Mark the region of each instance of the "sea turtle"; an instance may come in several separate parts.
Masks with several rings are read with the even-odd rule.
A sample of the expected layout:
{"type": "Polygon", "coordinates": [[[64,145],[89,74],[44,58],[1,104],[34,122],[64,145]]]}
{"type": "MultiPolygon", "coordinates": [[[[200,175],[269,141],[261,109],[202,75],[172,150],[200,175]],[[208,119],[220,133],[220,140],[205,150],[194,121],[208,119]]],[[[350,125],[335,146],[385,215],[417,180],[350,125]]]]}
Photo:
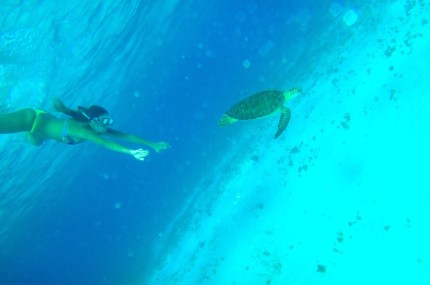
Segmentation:
{"type": "Polygon", "coordinates": [[[301,88],[294,88],[287,91],[273,90],[263,91],[246,98],[233,106],[223,114],[218,123],[220,127],[229,125],[239,120],[249,120],[263,117],[274,114],[277,112],[281,113],[277,131],[274,138],[278,138],[287,126],[291,115],[290,109],[284,106],[284,102],[296,96],[301,92],[301,88]]]}

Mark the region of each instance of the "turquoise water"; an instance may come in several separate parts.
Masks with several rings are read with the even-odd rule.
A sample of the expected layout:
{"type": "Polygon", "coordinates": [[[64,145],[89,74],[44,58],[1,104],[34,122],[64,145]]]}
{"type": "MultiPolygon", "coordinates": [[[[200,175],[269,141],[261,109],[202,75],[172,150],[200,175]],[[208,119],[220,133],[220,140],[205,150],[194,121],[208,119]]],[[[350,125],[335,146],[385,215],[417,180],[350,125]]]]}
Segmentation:
{"type": "Polygon", "coordinates": [[[168,141],[173,148],[159,154],[154,152],[143,162],[88,143],[72,146],[48,141],[38,148],[27,144],[23,134],[0,135],[0,284],[236,284],[429,284],[430,256],[428,221],[430,204],[430,182],[428,178],[430,105],[428,94],[430,31],[430,3],[426,1],[259,1],[246,3],[237,1],[159,1],[155,4],[138,1],[93,1],[86,3],[71,1],[16,1],[4,0],[0,9],[0,112],[5,113],[27,107],[52,110],[51,97],[59,97],[69,106],[98,104],[104,106],[116,119],[115,128],[155,141],[168,141]],[[276,116],[219,128],[216,122],[231,105],[256,92],[269,89],[287,89],[301,87],[302,94],[286,103],[293,113],[288,128],[277,140],[273,139],[278,121],[276,116]]]}

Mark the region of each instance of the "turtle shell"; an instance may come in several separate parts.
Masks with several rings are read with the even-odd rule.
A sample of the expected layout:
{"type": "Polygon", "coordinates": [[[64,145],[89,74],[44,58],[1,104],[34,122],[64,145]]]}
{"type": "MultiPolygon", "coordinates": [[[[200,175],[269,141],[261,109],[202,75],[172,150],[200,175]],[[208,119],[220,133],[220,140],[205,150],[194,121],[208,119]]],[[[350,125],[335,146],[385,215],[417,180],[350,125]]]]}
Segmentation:
{"type": "Polygon", "coordinates": [[[247,120],[254,119],[269,115],[275,112],[281,106],[282,106],[285,100],[283,93],[283,91],[273,90],[269,91],[265,91],[254,94],[231,107],[231,108],[224,113],[233,118],[240,120],[247,120]]]}

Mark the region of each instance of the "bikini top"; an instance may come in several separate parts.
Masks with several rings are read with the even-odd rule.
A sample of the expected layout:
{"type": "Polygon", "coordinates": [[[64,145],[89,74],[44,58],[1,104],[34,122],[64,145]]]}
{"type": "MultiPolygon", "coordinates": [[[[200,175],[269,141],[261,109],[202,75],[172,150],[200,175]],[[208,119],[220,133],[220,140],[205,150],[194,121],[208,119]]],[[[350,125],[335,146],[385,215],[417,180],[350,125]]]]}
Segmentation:
{"type": "Polygon", "coordinates": [[[74,145],[79,143],[75,138],[69,135],[68,136],[67,127],[67,121],[69,120],[64,120],[63,128],[61,132],[61,138],[63,142],[70,145],[74,145]]]}

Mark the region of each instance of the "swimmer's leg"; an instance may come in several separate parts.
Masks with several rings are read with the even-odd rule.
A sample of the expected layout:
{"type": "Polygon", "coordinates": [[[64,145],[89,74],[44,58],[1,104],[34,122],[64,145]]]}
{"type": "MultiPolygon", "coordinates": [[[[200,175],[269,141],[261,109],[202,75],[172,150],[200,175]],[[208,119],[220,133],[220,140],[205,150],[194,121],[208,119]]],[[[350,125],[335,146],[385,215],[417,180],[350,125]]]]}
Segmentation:
{"type": "Polygon", "coordinates": [[[34,121],[36,117],[36,112],[32,109],[27,108],[27,109],[18,110],[18,111],[10,113],[0,114],[0,134],[4,134],[22,132],[29,132],[32,128],[34,121]]]}

